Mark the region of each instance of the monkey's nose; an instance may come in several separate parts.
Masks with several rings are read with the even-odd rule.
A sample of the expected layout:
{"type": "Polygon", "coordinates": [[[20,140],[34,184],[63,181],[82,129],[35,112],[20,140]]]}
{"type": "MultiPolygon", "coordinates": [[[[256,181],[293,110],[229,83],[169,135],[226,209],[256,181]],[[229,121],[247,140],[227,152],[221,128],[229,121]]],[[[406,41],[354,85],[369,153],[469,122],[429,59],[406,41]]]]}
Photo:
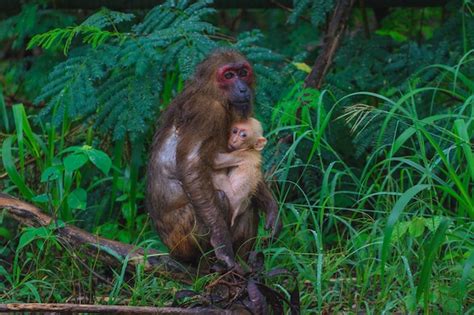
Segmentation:
{"type": "Polygon", "coordinates": [[[248,87],[243,86],[239,88],[239,91],[242,93],[246,93],[248,89],[246,88],[248,87]]]}

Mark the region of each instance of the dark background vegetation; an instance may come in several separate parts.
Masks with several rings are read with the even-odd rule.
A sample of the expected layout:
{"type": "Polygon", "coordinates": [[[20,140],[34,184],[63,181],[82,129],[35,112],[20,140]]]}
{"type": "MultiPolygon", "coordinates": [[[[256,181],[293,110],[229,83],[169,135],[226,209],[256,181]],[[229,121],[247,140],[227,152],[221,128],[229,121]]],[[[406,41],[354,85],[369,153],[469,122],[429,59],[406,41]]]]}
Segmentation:
{"type": "MultiPolygon", "coordinates": [[[[473,1],[415,1],[419,7],[399,6],[388,1],[375,8],[372,0],[355,2],[345,34],[321,89],[305,89],[304,82],[324,44],[323,39],[336,1],[315,0],[260,2],[239,4],[242,8],[222,8],[222,1],[167,1],[154,7],[144,0],[129,8],[92,8],[82,1],[31,1],[16,5],[0,0],[0,94],[0,190],[32,203],[61,222],[70,223],[110,239],[167,251],[151,228],[144,207],[145,169],[156,121],[200,60],[216,47],[229,46],[238,49],[252,61],[257,75],[256,115],[264,125],[269,142],[264,151],[266,177],[279,202],[284,227],[281,237],[262,246],[267,233],[261,228],[256,248],[264,252],[267,269],[282,267],[297,273],[303,312],[397,312],[473,313],[474,218],[474,49],[473,1]]],[[[136,305],[169,305],[175,291],[185,287],[200,291],[212,280],[212,276],[197,277],[190,287],[166,277],[154,277],[139,268],[131,275],[76,252],[57,240],[53,227],[25,227],[9,219],[4,211],[0,213],[0,301],[102,303],[136,305]]],[[[288,295],[277,280],[268,283],[288,295]]]]}

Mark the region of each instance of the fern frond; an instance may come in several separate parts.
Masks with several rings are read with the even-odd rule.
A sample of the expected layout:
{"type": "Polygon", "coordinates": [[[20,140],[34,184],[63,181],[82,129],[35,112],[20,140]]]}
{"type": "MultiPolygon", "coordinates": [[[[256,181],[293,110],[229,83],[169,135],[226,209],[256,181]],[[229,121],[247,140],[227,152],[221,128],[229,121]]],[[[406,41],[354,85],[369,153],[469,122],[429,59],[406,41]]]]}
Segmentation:
{"type": "Polygon", "coordinates": [[[288,22],[292,24],[296,23],[297,20],[305,11],[310,12],[311,23],[315,26],[320,25],[326,18],[327,13],[331,12],[334,7],[334,0],[293,0],[293,10],[288,19],[288,22]]]}
{"type": "Polygon", "coordinates": [[[104,8],[87,18],[81,25],[84,26],[95,27],[101,29],[103,29],[109,26],[115,26],[123,22],[127,22],[133,20],[135,17],[135,15],[130,13],[125,13],[114,11],[104,8]]]}
{"type": "Polygon", "coordinates": [[[114,72],[102,85],[98,92],[99,114],[95,123],[98,128],[105,132],[112,131],[113,135],[115,139],[122,139],[128,134],[133,139],[144,134],[154,119],[153,113],[157,107],[158,99],[162,86],[161,82],[156,75],[159,71],[155,65],[142,75],[138,75],[130,69],[127,71],[114,72]]]}
{"type": "Polygon", "coordinates": [[[67,55],[73,40],[77,36],[81,34],[84,38],[82,43],[89,44],[94,48],[96,48],[110,38],[118,38],[122,41],[127,35],[117,32],[104,31],[94,26],[80,25],[75,27],[59,28],[54,29],[42,34],[35,35],[28,44],[27,49],[30,49],[36,46],[46,49],[55,49],[62,46],[64,55],[67,55]]]}
{"type": "Polygon", "coordinates": [[[303,11],[309,7],[311,3],[311,0],[293,0],[293,10],[288,19],[288,22],[294,24],[296,21],[298,17],[302,15],[303,11]]]}
{"type": "Polygon", "coordinates": [[[106,73],[105,69],[115,62],[109,55],[111,47],[105,47],[100,50],[82,49],[76,50],[69,59],[57,65],[49,75],[49,83],[44,86],[40,94],[34,102],[47,101],[47,106],[41,111],[41,116],[51,114],[54,125],[58,125],[66,118],[75,119],[84,117],[96,110],[96,103],[94,82],[104,77],[106,73]]]}

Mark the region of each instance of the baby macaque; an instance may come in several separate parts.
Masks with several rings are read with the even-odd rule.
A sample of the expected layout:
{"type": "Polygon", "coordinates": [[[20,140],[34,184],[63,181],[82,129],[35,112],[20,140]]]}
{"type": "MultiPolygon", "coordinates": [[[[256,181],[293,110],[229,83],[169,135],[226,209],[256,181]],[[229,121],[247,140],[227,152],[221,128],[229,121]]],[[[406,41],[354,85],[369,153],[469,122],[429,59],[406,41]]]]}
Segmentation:
{"type": "Polygon", "coordinates": [[[260,168],[262,159],[260,152],[268,142],[263,136],[263,130],[259,121],[253,118],[236,123],[232,126],[230,138],[228,144],[229,153],[218,153],[214,163],[214,169],[220,170],[214,174],[213,179],[215,187],[225,193],[229,201],[231,210],[231,226],[233,226],[237,217],[247,209],[250,203],[251,198],[256,191],[259,183],[264,179],[260,168]]]}

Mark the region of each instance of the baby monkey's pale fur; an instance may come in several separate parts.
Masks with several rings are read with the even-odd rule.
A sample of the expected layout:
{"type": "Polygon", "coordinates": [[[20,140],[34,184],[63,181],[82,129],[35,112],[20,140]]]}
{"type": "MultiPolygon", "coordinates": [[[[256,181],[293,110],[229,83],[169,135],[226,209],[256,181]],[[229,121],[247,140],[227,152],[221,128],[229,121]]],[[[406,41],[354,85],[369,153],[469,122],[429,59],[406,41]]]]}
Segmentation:
{"type": "Polygon", "coordinates": [[[263,136],[263,130],[259,121],[253,118],[247,120],[236,123],[232,127],[228,147],[232,151],[228,153],[218,153],[214,162],[214,168],[217,172],[213,176],[213,181],[216,188],[223,191],[226,195],[229,201],[231,210],[231,226],[233,226],[236,219],[241,213],[247,209],[253,195],[256,191],[259,183],[264,180],[261,170],[262,157],[260,152],[268,142],[263,136]]]}

